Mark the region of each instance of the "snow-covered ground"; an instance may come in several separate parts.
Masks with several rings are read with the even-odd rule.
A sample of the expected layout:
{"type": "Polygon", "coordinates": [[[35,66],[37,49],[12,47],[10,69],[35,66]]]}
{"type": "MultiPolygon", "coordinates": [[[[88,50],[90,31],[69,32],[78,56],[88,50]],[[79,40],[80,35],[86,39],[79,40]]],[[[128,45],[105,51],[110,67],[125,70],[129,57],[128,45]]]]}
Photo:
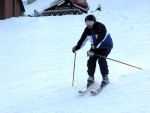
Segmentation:
{"type": "MultiPolygon", "coordinates": [[[[88,93],[83,96],[78,93],[79,90],[85,87],[87,78],[88,77],[86,71],[87,70],[86,63],[88,58],[85,53],[89,50],[89,43],[81,50],[77,52],[76,66],[74,86],[72,88],[72,78],[74,55],[71,50],[80,37],[85,26],[84,19],[86,15],[78,15],[42,17],[37,18],[23,17],[16,17],[4,20],[0,20],[0,96],[0,113],[149,113],[150,111],[150,75],[149,77],[150,69],[150,49],[149,47],[150,43],[149,39],[150,33],[149,31],[150,27],[150,18],[149,14],[150,10],[149,6],[150,4],[149,0],[136,0],[136,2],[132,0],[101,0],[102,12],[96,12],[92,13],[97,17],[97,20],[105,24],[110,32],[114,42],[114,47],[111,53],[108,57],[143,68],[141,70],[108,60],[110,73],[109,75],[110,81],[110,85],[105,88],[99,95],[93,96],[88,93]]],[[[45,7],[44,0],[37,0],[35,3],[25,6],[26,10],[26,14],[30,14],[36,8],[40,10],[41,7],[45,7]]],[[[101,77],[98,66],[95,75],[96,83],[95,88],[98,87],[101,81],[101,77]]],[[[91,1],[93,0],[88,0],[92,11],[100,2],[99,0],[91,1]]]]}

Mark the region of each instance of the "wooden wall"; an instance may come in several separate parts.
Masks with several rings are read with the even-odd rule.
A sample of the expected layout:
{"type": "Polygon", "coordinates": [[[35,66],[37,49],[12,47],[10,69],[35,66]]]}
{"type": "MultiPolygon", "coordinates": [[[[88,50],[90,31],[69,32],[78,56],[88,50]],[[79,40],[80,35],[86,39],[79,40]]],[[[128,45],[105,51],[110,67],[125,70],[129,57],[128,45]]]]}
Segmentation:
{"type": "Polygon", "coordinates": [[[0,0],[0,19],[3,19],[4,17],[4,0],[0,0]]]}
{"type": "Polygon", "coordinates": [[[0,0],[0,19],[4,19],[12,17],[15,17],[22,16],[23,12],[25,11],[24,7],[22,3],[22,0],[0,0]]]}

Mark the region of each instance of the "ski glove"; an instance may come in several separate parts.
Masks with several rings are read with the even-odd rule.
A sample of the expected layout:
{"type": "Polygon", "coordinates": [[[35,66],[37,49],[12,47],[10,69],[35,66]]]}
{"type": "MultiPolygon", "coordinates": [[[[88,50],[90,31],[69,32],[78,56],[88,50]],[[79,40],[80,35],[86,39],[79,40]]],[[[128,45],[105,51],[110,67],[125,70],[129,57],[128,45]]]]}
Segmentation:
{"type": "Polygon", "coordinates": [[[76,45],[76,47],[75,45],[72,49],[72,52],[75,53],[76,51],[80,49],[80,47],[76,45]]]}
{"type": "Polygon", "coordinates": [[[91,50],[88,50],[90,51],[87,51],[87,56],[90,57],[88,56],[93,56],[94,54],[95,53],[91,50]]]}
{"type": "Polygon", "coordinates": [[[93,43],[92,45],[91,43],[91,49],[95,50],[94,49],[96,48],[93,43]]]}

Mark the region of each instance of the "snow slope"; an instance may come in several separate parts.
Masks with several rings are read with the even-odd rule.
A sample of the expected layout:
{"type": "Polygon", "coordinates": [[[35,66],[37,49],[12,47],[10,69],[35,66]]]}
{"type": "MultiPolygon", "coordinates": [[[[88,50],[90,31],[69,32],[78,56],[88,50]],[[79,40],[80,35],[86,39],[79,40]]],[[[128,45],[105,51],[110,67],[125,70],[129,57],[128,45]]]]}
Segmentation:
{"type": "MultiPolygon", "coordinates": [[[[56,17],[57,16],[34,18],[25,17],[13,18],[0,21],[0,96],[0,113],[150,113],[149,97],[150,93],[150,79],[149,75],[150,71],[150,62],[149,58],[150,54],[150,49],[149,47],[150,43],[149,39],[150,33],[149,31],[150,27],[150,18],[147,5],[150,1],[146,0],[141,1],[145,5],[145,9],[139,11],[135,14],[131,6],[127,10],[123,9],[126,7],[121,5],[122,2],[127,8],[130,5],[124,1],[132,1],[130,0],[122,0],[119,3],[114,0],[107,0],[107,2],[102,1],[102,6],[104,10],[101,12],[94,12],[94,14],[97,18],[97,20],[103,22],[107,27],[114,41],[114,47],[109,57],[118,60],[143,68],[140,70],[108,60],[110,73],[109,77],[110,79],[110,85],[103,90],[99,95],[93,96],[88,93],[85,95],[78,94],[78,90],[84,88],[87,79],[86,66],[87,57],[86,52],[89,48],[89,43],[81,50],[77,52],[75,79],[74,85],[72,88],[72,78],[74,54],[71,51],[72,47],[76,44],[82,33],[85,26],[84,19],[86,15],[72,16],[72,15],[56,17]],[[118,11],[116,7],[125,7],[118,11]],[[110,5],[106,3],[112,3],[110,5]],[[109,8],[105,7],[109,5],[109,8]]],[[[101,81],[98,66],[95,75],[96,83],[95,88],[98,87],[101,81]]],[[[34,8],[26,6],[26,10],[30,9],[29,12],[43,3],[43,0],[38,0],[33,4],[34,8]]],[[[99,4],[98,0],[92,3],[92,0],[88,0],[91,5],[91,12],[99,4]]],[[[139,2],[134,2],[135,6],[139,6],[139,2]]]]}

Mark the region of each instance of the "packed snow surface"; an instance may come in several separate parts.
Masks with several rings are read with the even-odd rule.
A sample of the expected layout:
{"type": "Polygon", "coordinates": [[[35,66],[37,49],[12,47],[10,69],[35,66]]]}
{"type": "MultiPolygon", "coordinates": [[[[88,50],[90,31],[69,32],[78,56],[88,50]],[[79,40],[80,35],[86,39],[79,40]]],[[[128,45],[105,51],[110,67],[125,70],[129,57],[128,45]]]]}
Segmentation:
{"type": "MultiPolygon", "coordinates": [[[[75,46],[81,35],[85,27],[84,19],[87,14],[79,15],[56,16],[44,17],[15,17],[4,20],[0,20],[0,96],[0,113],[150,113],[150,74],[150,46],[150,31],[149,33],[150,25],[150,1],[148,0],[100,0],[88,0],[90,7],[89,15],[92,12],[96,16],[97,20],[105,24],[113,39],[114,47],[108,57],[126,63],[142,68],[142,70],[109,60],[107,60],[109,65],[109,75],[110,83],[101,93],[96,96],[93,96],[89,93],[81,96],[77,91],[84,88],[86,84],[88,76],[87,75],[87,67],[86,67],[88,58],[86,53],[90,48],[90,43],[87,43],[82,49],[77,52],[76,61],[74,86],[72,86],[74,55],[72,52],[72,47],[75,46]],[[101,4],[102,8],[101,12],[95,11],[98,4],[101,4]]],[[[45,7],[53,1],[51,0],[39,0],[29,5],[25,4],[26,14],[32,14],[34,10],[42,11],[44,7],[45,7]]],[[[101,75],[97,64],[95,75],[96,84],[93,89],[99,87],[101,80],[101,75]]]]}

